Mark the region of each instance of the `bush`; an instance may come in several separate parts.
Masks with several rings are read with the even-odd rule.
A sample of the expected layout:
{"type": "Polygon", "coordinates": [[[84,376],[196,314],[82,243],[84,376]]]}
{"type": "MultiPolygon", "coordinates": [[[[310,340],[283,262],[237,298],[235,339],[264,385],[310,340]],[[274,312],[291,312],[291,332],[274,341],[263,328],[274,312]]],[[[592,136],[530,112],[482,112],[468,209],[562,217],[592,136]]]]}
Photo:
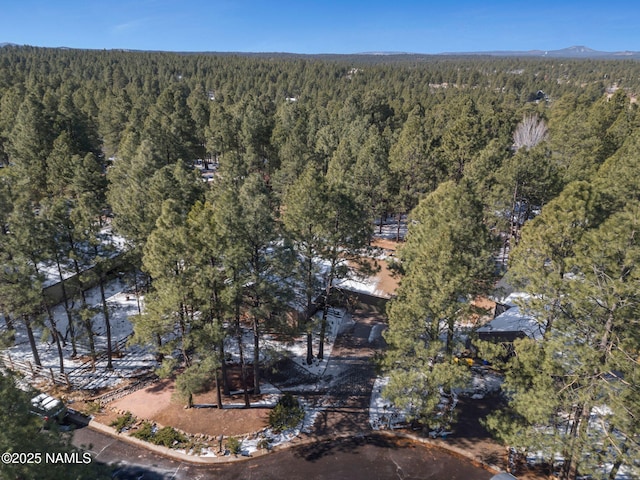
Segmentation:
{"type": "Polygon", "coordinates": [[[161,445],[167,447],[171,447],[175,444],[182,444],[187,442],[187,438],[182,434],[173,428],[168,426],[159,430],[155,434],[151,439],[152,443],[157,445],[161,445]]]}
{"type": "Polygon", "coordinates": [[[99,402],[95,401],[90,401],[85,404],[85,408],[83,409],[83,413],[90,415],[94,415],[98,413],[102,410],[102,407],[99,402]]]}
{"type": "Polygon", "coordinates": [[[145,421],[137,431],[131,433],[131,437],[132,436],[141,440],[147,441],[151,441],[154,434],[154,428],[152,422],[145,421]]]}
{"type": "Polygon", "coordinates": [[[187,453],[191,453],[198,456],[202,454],[204,450],[208,448],[208,444],[199,441],[193,438],[187,438],[185,443],[183,443],[183,447],[187,453]]]}
{"type": "Polygon", "coordinates": [[[293,397],[290,393],[286,393],[278,402],[278,403],[269,414],[269,426],[277,433],[287,429],[296,427],[301,422],[304,417],[304,411],[297,399],[293,397]]]}
{"type": "Polygon", "coordinates": [[[238,455],[241,451],[242,441],[235,437],[229,437],[226,442],[226,448],[234,455],[238,455]]]}
{"type": "Polygon", "coordinates": [[[176,445],[183,445],[188,442],[188,438],[183,434],[172,427],[168,426],[157,430],[156,426],[149,421],[145,421],[136,432],[131,433],[132,436],[141,440],[170,448],[176,445]]]}
{"type": "Polygon", "coordinates": [[[110,426],[114,427],[117,432],[120,433],[124,430],[129,427],[135,423],[136,419],[131,412],[127,411],[125,414],[119,417],[110,424],[110,426]]]}

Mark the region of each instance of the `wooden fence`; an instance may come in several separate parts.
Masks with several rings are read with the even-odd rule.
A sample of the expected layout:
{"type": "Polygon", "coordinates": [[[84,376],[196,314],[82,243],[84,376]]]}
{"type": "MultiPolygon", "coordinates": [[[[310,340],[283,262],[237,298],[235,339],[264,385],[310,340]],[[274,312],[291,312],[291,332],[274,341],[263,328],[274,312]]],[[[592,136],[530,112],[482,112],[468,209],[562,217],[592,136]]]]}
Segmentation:
{"type": "Polygon", "coordinates": [[[153,373],[148,373],[130,384],[98,396],[91,398],[91,400],[97,402],[102,406],[132,393],[158,381],[158,376],[153,373]]]}
{"type": "Polygon", "coordinates": [[[63,385],[68,387],[72,387],[69,377],[67,373],[54,372],[53,368],[43,367],[35,364],[30,361],[13,358],[10,353],[5,351],[6,352],[0,352],[0,359],[4,364],[7,369],[20,373],[33,379],[40,378],[52,383],[54,385],[63,385]]]}

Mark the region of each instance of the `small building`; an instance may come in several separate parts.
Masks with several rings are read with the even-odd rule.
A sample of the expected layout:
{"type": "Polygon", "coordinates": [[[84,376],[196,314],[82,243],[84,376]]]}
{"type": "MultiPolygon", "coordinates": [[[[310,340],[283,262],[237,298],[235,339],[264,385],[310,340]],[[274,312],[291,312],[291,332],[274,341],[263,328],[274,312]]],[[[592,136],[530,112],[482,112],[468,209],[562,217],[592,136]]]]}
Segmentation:
{"type": "Polygon", "coordinates": [[[522,311],[522,306],[530,297],[528,294],[520,292],[514,292],[507,297],[504,301],[496,303],[496,316],[489,322],[476,330],[479,339],[493,342],[510,343],[519,338],[523,338],[528,337],[534,339],[540,339],[544,334],[544,325],[539,322],[532,316],[525,311],[522,311]]]}

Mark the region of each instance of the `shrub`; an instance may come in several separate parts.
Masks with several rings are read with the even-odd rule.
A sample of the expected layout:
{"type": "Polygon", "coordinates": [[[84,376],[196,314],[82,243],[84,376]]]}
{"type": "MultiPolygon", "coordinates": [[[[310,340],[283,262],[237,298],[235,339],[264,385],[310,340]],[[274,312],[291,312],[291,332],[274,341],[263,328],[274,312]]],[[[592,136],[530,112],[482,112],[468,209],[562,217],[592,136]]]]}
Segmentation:
{"type": "Polygon", "coordinates": [[[147,441],[151,441],[154,434],[154,428],[152,422],[145,421],[137,431],[131,433],[131,437],[132,436],[141,440],[147,441]]]}
{"type": "Polygon", "coordinates": [[[202,454],[204,450],[208,448],[208,444],[198,441],[193,438],[188,438],[183,445],[183,447],[187,453],[191,452],[193,454],[198,456],[202,454]]]}
{"type": "Polygon", "coordinates": [[[226,447],[232,454],[237,455],[241,452],[242,441],[235,437],[229,437],[226,442],[226,447]]]}
{"type": "Polygon", "coordinates": [[[158,430],[155,425],[148,421],[144,421],[138,430],[130,434],[132,436],[141,440],[149,442],[158,445],[164,446],[169,448],[175,445],[185,445],[189,440],[186,436],[172,427],[168,426],[162,428],[158,430]]]}
{"type": "Polygon", "coordinates": [[[278,403],[269,414],[269,426],[277,433],[290,428],[297,426],[304,417],[304,411],[297,399],[293,397],[290,393],[286,393],[278,402],[278,403]]]}
{"type": "Polygon", "coordinates": [[[94,415],[98,413],[102,410],[102,407],[99,402],[95,401],[90,401],[85,404],[84,413],[88,414],[89,415],[94,415]]]}
{"type": "Polygon", "coordinates": [[[167,426],[162,428],[155,433],[151,439],[152,443],[157,445],[161,445],[167,447],[171,447],[175,444],[182,444],[187,442],[187,438],[182,434],[170,426],[167,426]]]}
{"type": "Polygon", "coordinates": [[[129,427],[135,423],[136,419],[131,412],[127,411],[125,414],[119,417],[110,424],[110,426],[114,427],[117,432],[120,433],[124,430],[129,427]]]}

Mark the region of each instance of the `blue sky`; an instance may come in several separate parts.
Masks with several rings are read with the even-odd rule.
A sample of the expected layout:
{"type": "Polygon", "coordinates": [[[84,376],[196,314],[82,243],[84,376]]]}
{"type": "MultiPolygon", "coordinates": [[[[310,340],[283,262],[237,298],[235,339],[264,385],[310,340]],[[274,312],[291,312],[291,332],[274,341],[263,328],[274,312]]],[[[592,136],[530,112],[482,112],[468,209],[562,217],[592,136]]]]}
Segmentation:
{"type": "Polygon", "coordinates": [[[555,49],[580,45],[603,51],[640,50],[640,2],[614,0],[606,2],[563,0],[516,1],[448,0],[431,1],[389,0],[295,1],[261,0],[0,0],[0,41],[38,46],[104,49],[114,48],[175,51],[224,51],[322,53],[396,52],[433,53],[469,51],[555,49]]]}

